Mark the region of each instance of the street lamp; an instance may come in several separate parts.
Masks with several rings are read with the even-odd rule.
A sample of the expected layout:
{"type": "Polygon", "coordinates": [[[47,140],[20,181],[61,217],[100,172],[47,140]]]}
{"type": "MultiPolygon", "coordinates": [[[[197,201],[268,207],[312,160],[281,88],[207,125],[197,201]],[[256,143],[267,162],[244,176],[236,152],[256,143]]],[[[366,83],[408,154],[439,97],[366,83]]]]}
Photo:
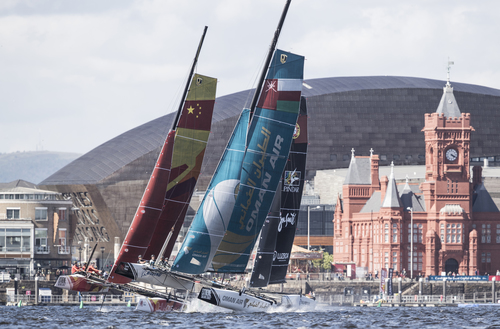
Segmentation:
{"type": "Polygon", "coordinates": [[[104,269],[104,254],[103,256],[105,248],[104,246],[101,246],[101,271],[105,270],[104,269]]]}
{"type": "Polygon", "coordinates": [[[410,231],[410,276],[412,280],[413,278],[413,208],[411,207],[407,207],[407,211],[408,209],[411,213],[411,221],[410,226],[411,224],[410,231]]]}
{"type": "MultiPolygon", "coordinates": [[[[307,242],[308,248],[306,249],[310,250],[310,205],[307,205],[308,213],[308,223],[307,238],[307,242]]],[[[312,209],[317,209],[322,208],[319,206],[317,206],[312,209]]]]}

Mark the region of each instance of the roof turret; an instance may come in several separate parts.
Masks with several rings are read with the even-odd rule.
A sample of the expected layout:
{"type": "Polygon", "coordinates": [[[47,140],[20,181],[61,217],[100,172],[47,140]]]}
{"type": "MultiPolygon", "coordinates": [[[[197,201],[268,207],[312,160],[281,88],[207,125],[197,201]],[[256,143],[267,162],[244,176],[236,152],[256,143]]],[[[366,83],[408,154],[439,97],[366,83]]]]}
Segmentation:
{"type": "Polygon", "coordinates": [[[453,87],[451,87],[450,80],[449,72],[450,66],[454,62],[448,62],[448,71],[447,82],[443,90],[443,94],[437,109],[435,113],[442,114],[447,118],[460,117],[461,113],[453,93],[453,87]]]}
{"type": "Polygon", "coordinates": [[[394,164],[395,163],[391,162],[391,171],[383,203],[382,202],[382,207],[391,208],[397,208],[402,207],[401,201],[399,195],[396,183],[394,176],[394,164]]]}

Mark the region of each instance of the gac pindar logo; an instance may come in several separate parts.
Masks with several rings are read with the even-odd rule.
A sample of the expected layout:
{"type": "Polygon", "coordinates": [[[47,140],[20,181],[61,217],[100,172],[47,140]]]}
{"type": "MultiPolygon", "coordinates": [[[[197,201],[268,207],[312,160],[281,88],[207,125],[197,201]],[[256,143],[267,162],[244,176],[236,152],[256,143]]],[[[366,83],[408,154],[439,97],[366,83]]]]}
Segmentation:
{"type": "Polygon", "coordinates": [[[301,177],[301,173],[296,170],[292,171],[285,171],[284,184],[284,189],[282,189],[286,192],[298,192],[299,190],[300,181],[301,177]]]}
{"type": "Polygon", "coordinates": [[[287,55],[283,54],[281,54],[280,60],[282,64],[285,64],[287,60],[287,55]]]}

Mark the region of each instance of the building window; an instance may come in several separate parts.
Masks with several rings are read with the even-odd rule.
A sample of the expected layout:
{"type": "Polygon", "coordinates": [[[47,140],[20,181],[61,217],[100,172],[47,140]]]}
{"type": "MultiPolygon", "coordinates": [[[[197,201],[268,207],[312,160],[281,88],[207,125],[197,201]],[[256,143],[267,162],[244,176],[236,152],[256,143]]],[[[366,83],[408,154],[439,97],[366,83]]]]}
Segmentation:
{"type": "Polygon", "coordinates": [[[393,224],[393,230],[392,241],[393,243],[397,243],[397,237],[398,233],[397,228],[397,224],[393,224]]]}
{"type": "Polygon", "coordinates": [[[389,230],[388,226],[389,228],[388,224],[385,224],[384,233],[384,242],[387,243],[389,242],[389,230]]]}
{"type": "Polygon", "coordinates": [[[59,246],[58,253],[61,254],[69,254],[70,252],[70,247],[66,245],[66,229],[59,229],[59,246]]]}
{"type": "Polygon", "coordinates": [[[483,243],[491,243],[491,225],[489,224],[482,224],[482,229],[481,234],[482,232],[481,241],[483,243]]]}
{"type": "Polygon", "coordinates": [[[7,219],[20,219],[20,208],[7,208],[6,213],[6,215],[7,219]]]}
{"type": "MultiPolygon", "coordinates": [[[[419,252],[415,251],[413,253],[413,270],[416,271],[422,271],[423,265],[423,252],[419,252]]],[[[411,253],[412,252],[408,251],[408,268],[411,269],[411,253]]]]}
{"type": "Polygon", "coordinates": [[[1,229],[0,227],[0,251],[5,252],[6,250],[6,244],[5,229],[1,229]]]}
{"type": "Polygon", "coordinates": [[[66,208],[59,208],[58,210],[59,220],[61,221],[65,221],[67,220],[66,213],[66,208]]]}
{"type": "Polygon", "coordinates": [[[47,228],[36,228],[35,231],[35,252],[38,254],[47,254],[49,253],[49,249],[47,241],[48,239],[48,233],[47,228]]]}
{"type": "Polygon", "coordinates": [[[500,243],[500,224],[497,224],[496,235],[497,233],[496,238],[496,242],[499,243],[500,243]]]}
{"type": "MultiPolygon", "coordinates": [[[[30,245],[31,247],[31,234],[30,229],[5,229],[5,244],[3,250],[9,252],[30,252],[31,250],[30,245]]],[[[2,240],[0,238],[0,243],[2,240]]],[[[0,233],[2,232],[0,229],[0,233]]]]}
{"type": "Polygon", "coordinates": [[[481,262],[484,263],[486,262],[486,253],[482,253],[481,256],[481,262]]]}
{"type": "Polygon", "coordinates": [[[47,207],[36,207],[35,210],[35,220],[40,221],[46,221],[48,220],[47,211],[47,207]]]}

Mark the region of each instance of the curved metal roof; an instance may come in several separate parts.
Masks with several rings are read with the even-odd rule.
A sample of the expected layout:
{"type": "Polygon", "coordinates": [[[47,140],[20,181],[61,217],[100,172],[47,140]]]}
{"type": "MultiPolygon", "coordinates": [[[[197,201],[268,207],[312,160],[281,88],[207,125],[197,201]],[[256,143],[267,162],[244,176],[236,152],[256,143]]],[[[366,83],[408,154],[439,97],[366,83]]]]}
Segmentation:
{"type": "MultiPolygon", "coordinates": [[[[162,144],[174,117],[174,113],[170,113],[128,131],[104,143],[70,163],[43,181],[38,185],[58,185],[91,184],[97,183],[131,162],[148,153],[155,150],[162,144]]],[[[310,97],[327,94],[374,89],[402,89],[411,88],[440,89],[445,86],[446,81],[407,77],[381,76],[372,76],[368,77],[339,77],[312,79],[306,80],[303,89],[303,96],[310,97]]],[[[238,115],[244,106],[251,101],[252,89],[216,98],[212,124],[238,115]]],[[[474,85],[459,83],[453,83],[454,91],[496,96],[500,96],[500,90],[474,85]]]]}

